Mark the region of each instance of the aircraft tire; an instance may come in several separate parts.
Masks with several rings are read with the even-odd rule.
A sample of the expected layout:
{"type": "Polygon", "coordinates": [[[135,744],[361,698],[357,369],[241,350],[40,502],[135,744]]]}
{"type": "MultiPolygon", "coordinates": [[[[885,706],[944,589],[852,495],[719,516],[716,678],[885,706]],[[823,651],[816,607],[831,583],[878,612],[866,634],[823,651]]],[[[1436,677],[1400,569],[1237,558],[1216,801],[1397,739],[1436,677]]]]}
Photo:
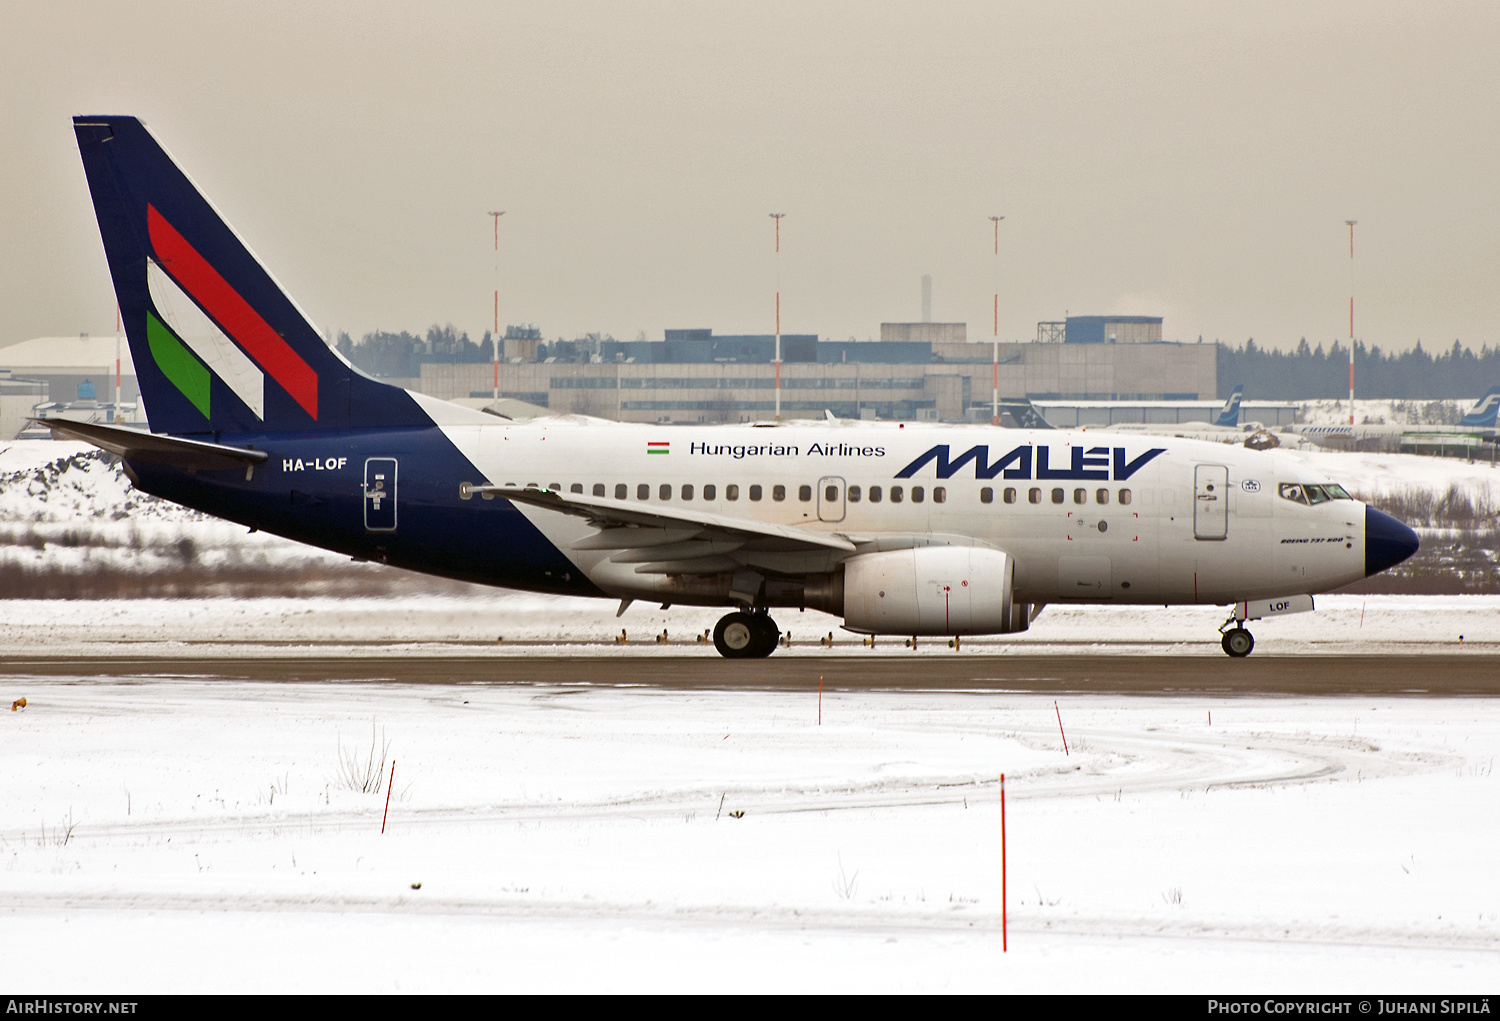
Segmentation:
{"type": "Polygon", "coordinates": [[[758,646],[754,655],[761,658],[769,656],[779,647],[780,637],[779,627],[774,620],[764,613],[752,615],[757,629],[758,646]]]}
{"type": "Polygon", "coordinates": [[[1254,639],[1252,634],[1246,629],[1242,627],[1235,627],[1224,633],[1220,643],[1226,655],[1236,658],[1242,658],[1249,655],[1254,647],[1254,639]]]}
{"type": "Polygon", "coordinates": [[[727,658],[751,658],[764,655],[759,649],[764,644],[763,633],[754,615],[739,611],[724,615],[714,628],[713,638],[715,647],[720,654],[727,658]]]}

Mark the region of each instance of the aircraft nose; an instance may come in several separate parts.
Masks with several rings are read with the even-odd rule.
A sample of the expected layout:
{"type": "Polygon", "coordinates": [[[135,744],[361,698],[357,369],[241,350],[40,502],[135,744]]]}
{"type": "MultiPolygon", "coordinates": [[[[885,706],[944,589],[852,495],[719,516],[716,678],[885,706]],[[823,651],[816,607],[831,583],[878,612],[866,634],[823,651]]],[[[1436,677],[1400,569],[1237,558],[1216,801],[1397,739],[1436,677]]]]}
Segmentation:
{"type": "Polygon", "coordinates": [[[1367,577],[1403,562],[1418,550],[1420,543],[1417,534],[1409,527],[1393,517],[1368,505],[1366,511],[1365,567],[1367,577]]]}

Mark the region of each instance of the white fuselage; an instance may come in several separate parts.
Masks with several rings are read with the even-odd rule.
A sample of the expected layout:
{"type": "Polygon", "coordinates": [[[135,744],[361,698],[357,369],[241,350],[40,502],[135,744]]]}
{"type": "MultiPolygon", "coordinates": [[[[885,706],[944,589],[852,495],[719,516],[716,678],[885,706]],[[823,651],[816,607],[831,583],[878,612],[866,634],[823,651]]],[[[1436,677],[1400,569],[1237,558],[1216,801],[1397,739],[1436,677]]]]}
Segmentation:
{"type": "MultiPolygon", "coordinates": [[[[600,496],[654,512],[690,511],[838,534],[865,551],[940,543],[986,545],[1014,557],[1016,600],[1025,602],[1218,603],[1325,591],[1364,577],[1365,507],[1358,501],[1338,498],[1312,507],[1279,497],[1279,484],[1325,482],[1308,469],[1273,453],[1182,439],[1097,432],[1033,431],[917,424],[660,427],[554,419],[484,424],[442,423],[443,432],[488,478],[468,481],[600,496]],[[940,446],[950,465],[978,445],[986,450],[942,477],[943,461],[930,459],[903,478],[897,476],[940,446]],[[1018,447],[1031,448],[989,479],[980,475],[1018,447]],[[1057,478],[1079,463],[1089,478],[1057,478]],[[1160,451],[1132,470],[1130,466],[1151,450],[1160,451]]],[[[670,572],[641,574],[640,557],[582,548],[597,529],[579,517],[525,505],[521,512],[604,592],[613,596],[691,603],[715,601],[670,572]]],[[[791,574],[834,570],[842,556],[831,551],[757,554],[746,562],[748,568],[791,574]]]]}

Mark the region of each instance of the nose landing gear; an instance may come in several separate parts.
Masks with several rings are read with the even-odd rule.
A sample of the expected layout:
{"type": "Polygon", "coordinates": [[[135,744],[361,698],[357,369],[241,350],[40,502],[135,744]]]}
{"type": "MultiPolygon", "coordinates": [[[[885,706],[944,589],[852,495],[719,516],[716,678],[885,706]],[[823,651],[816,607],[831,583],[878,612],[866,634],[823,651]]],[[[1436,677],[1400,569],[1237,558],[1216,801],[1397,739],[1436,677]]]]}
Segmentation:
{"type": "Polygon", "coordinates": [[[725,615],[716,625],[713,635],[714,644],[718,652],[726,658],[763,658],[770,655],[777,647],[780,635],[778,625],[764,612],[751,612],[737,611],[725,615]]]}
{"type": "Polygon", "coordinates": [[[1242,658],[1249,655],[1254,647],[1254,637],[1245,627],[1236,626],[1223,631],[1221,645],[1225,653],[1234,658],[1242,658]]]}
{"type": "Polygon", "coordinates": [[[1242,658],[1249,655],[1255,644],[1253,636],[1243,625],[1246,616],[1239,609],[1246,604],[1235,604],[1235,613],[1219,627],[1222,635],[1221,646],[1226,654],[1235,658],[1242,658]]]}

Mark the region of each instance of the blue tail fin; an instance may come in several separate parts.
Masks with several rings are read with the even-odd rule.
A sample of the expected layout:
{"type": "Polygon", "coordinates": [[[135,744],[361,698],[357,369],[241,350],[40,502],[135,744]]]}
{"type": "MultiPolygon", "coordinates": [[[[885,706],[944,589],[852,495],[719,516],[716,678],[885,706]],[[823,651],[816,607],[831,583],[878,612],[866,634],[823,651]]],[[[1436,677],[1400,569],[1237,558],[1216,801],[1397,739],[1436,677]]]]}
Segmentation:
{"type": "Polygon", "coordinates": [[[1495,427],[1500,413],[1500,385],[1491,388],[1461,420],[1460,425],[1467,426],[1495,427]]]}
{"type": "Polygon", "coordinates": [[[75,130],[144,404],[153,431],[177,434],[328,430],[367,426],[417,426],[431,424],[406,392],[363,376],[325,343],[303,314],[136,117],[123,116],[75,116],[75,130]]]}
{"type": "Polygon", "coordinates": [[[1243,385],[1236,385],[1220,413],[1214,421],[1215,425],[1232,428],[1236,428],[1240,425],[1243,385]]]}

